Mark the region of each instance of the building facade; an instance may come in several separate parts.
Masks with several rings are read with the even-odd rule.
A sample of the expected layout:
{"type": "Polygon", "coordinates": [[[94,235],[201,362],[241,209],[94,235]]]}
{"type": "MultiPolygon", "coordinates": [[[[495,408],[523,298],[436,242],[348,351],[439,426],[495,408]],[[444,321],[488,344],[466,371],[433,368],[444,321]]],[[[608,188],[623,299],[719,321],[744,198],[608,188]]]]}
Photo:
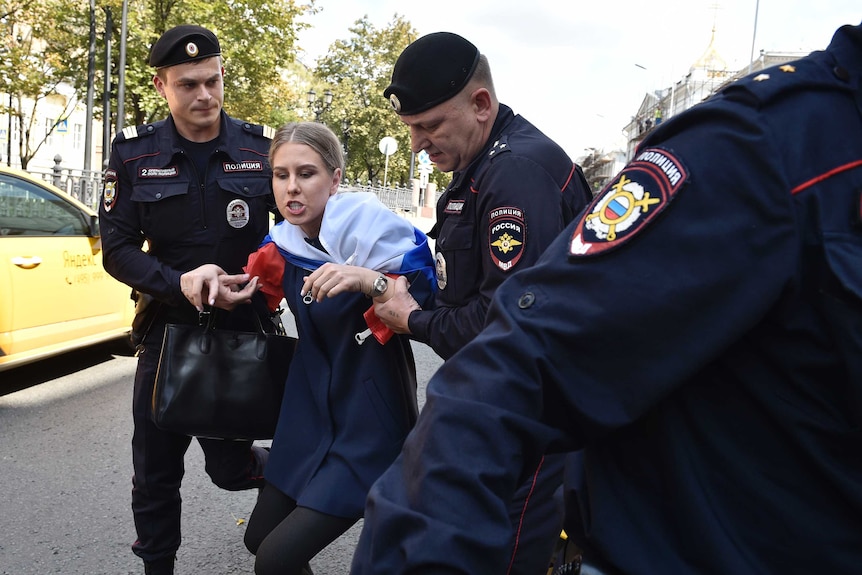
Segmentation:
{"type": "Polygon", "coordinates": [[[757,59],[741,70],[731,70],[715,48],[715,29],[713,29],[710,43],[703,55],[694,62],[687,74],[670,86],[645,95],[638,110],[629,123],[623,130],[627,137],[626,159],[631,159],[641,141],[655,126],[705,100],[728,84],[754,72],[800,58],[807,54],[796,52],[761,52],[757,59]]]}

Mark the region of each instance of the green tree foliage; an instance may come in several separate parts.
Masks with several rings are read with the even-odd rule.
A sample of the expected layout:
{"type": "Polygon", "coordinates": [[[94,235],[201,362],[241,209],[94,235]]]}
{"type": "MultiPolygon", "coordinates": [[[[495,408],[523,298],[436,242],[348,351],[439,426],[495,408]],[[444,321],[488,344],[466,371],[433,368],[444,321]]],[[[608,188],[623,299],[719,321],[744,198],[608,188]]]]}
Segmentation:
{"type": "MultiPolygon", "coordinates": [[[[265,124],[276,124],[285,114],[284,109],[293,109],[293,102],[301,102],[302,92],[287,82],[282,71],[290,67],[294,61],[297,32],[304,26],[297,18],[314,10],[314,3],[301,4],[291,0],[235,0],[229,2],[149,0],[135,3],[137,8],[129,11],[126,66],[126,95],[131,118],[135,124],[156,120],[167,115],[167,103],[159,97],[152,86],[153,70],[147,64],[150,47],[164,31],[176,25],[194,23],[210,28],[220,39],[225,68],[225,110],[234,117],[265,124]]],[[[115,43],[119,43],[118,29],[114,29],[115,43]]],[[[114,7],[114,13],[119,14],[119,7],[114,7]]],[[[122,6],[121,1],[111,0],[122,6]]]]}
{"type": "MultiPolygon", "coordinates": [[[[150,47],[163,31],[177,24],[196,23],[212,29],[220,38],[225,62],[225,109],[230,114],[241,119],[273,125],[299,117],[295,109],[304,105],[304,88],[288,81],[285,71],[294,67],[297,32],[306,25],[298,21],[298,17],[316,12],[314,0],[230,0],[225,3],[205,0],[128,0],[125,68],[124,125],[139,124],[163,118],[168,112],[166,103],[152,87],[153,70],[147,63],[150,47]]],[[[19,155],[24,168],[51,133],[34,124],[40,116],[36,108],[47,98],[52,98],[69,108],[86,100],[91,20],[95,26],[94,116],[101,119],[106,69],[106,49],[110,44],[111,106],[115,111],[120,61],[123,0],[98,0],[91,18],[90,2],[83,0],[13,0],[0,7],[0,33],[5,34],[0,46],[0,74],[1,90],[12,95],[12,116],[19,125],[21,134],[19,155]],[[112,22],[110,35],[106,33],[109,18],[112,22]],[[62,85],[74,87],[63,92],[62,85]]],[[[10,108],[8,99],[0,105],[1,114],[10,108]]]]}
{"type": "MultiPolygon", "coordinates": [[[[275,124],[291,114],[298,101],[301,105],[303,91],[286,81],[282,71],[291,67],[295,59],[297,33],[305,25],[297,18],[315,11],[314,0],[302,3],[291,0],[231,0],[227,2],[213,2],[200,0],[128,0],[125,75],[124,124],[136,125],[161,119],[168,114],[167,105],[152,86],[153,69],[147,64],[150,47],[165,30],[180,24],[199,24],[212,30],[219,37],[225,65],[225,110],[234,117],[264,124],[275,124]]],[[[97,24],[96,85],[100,102],[105,70],[105,37],[106,21],[109,11],[113,22],[111,36],[112,86],[117,87],[121,39],[122,0],[100,0],[96,15],[97,24]]],[[[86,3],[79,1],[77,11],[67,15],[65,28],[77,39],[77,52],[80,56],[72,66],[76,69],[75,86],[81,94],[87,89],[86,59],[89,24],[89,12],[86,3]]]]}
{"type": "Polygon", "coordinates": [[[233,116],[267,124],[277,125],[285,114],[303,103],[304,89],[287,81],[284,72],[290,69],[295,61],[297,34],[302,24],[296,20],[310,9],[310,5],[300,5],[292,0],[245,0],[241,2],[199,2],[200,6],[211,10],[209,18],[219,38],[224,38],[222,49],[225,55],[226,81],[225,109],[233,116]]]}
{"type": "Polygon", "coordinates": [[[56,42],[45,40],[52,37],[56,15],[68,10],[67,3],[59,0],[20,0],[4,3],[0,17],[0,33],[4,34],[0,48],[0,80],[3,84],[2,89],[8,96],[0,107],[3,114],[10,114],[14,127],[21,136],[18,140],[18,153],[22,167],[26,169],[29,162],[47,140],[61,120],[76,103],[75,95],[67,90],[61,93],[60,86],[71,82],[75,70],[69,66],[69,53],[75,49],[59,37],[56,42]],[[39,106],[51,98],[64,112],[53,120],[53,125],[46,126],[41,123],[42,117],[37,113],[39,106]]]}
{"type": "MultiPolygon", "coordinates": [[[[411,159],[409,131],[382,95],[399,54],[418,34],[411,24],[397,13],[384,28],[376,28],[365,15],[349,28],[349,38],[334,41],[312,71],[296,60],[298,32],[307,26],[301,19],[320,10],[313,0],[127,0],[127,15],[124,76],[124,125],[137,125],[161,119],[169,113],[165,102],[152,86],[153,69],[147,64],[150,47],[165,30],[178,24],[196,23],[212,29],[220,38],[225,64],[225,110],[234,117],[275,127],[289,121],[314,119],[305,95],[311,87],[319,97],[331,89],[334,101],[319,117],[346,141],[348,165],[344,176],[352,182],[382,182],[387,161],[377,146],[384,135],[396,138],[399,150],[388,159],[388,182],[408,184],[411,159]]],[[[70,107],[86,101],[89,57],[94,58],[94,118],[102,118],[105,75],[110,74],[111,110],[115,110],[120,67],[123,0],[9,0],[0,9],[0,33],[7,35],[1,43],[0,80],[14,96],[13,117],[18,119],[25,136],[35,131],[23,119],[40,117],[33,110],[23,111],[20,104],[54,98],[70,107]],[[106,47],[110,46],[110,72],[106,72],[106,47]],[[90,44],[90,25],[96,30],[92,51],[90,44]],[[63,84],[74,88],[61,95],[63,84]],[[106,35],[108,19],[113,24],[106,35]]],[[[39,143],[20,151],[23,166],[38,150],[39,143]]],[[[451,177],[435,171],[430,178],[442,188],[451,177]]],[[[31,146],[31,140],[24,137],[21,146],[31,146]]],[[[0,114],[10,106],[0,101],[0,114]]]]}
{"type": "MultiPolygon", "coordinates": [[[[411,156],[409,130],[399,119],[383,95],[384,89],[388,86],[395,61],[406,46],[417,38],[417,32],[407,20],[395,13],[391,22],[382,29],[375,28],[366,16],[356,21],[349,30],[350,38],[333,42],[325,56],[318,60],[315,73],[319,80],[334,92],[332,109],[320,118],[338,133],[342,133],[342,120],[349,124],[347,143],[348,151],[346,175],[352,181],[383,181],[386,159],[377,146],[383,137],[390,136],[398,140],[398,150],[388,160],[388,182],[408,184],[411,156]]],[[[447,181],[448,175],[437,172],[431,177],[447,181]]]]}

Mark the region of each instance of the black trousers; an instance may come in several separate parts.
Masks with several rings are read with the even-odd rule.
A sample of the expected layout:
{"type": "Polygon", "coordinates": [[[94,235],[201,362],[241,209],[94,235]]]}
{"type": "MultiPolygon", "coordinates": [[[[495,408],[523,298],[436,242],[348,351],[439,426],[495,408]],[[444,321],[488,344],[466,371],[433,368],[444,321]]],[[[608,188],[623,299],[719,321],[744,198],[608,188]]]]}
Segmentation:
{"type": "MultiPolygon", "coordinates": [[[[137,534],[137,539],[132,546],[133,552],[147,562],[173,556],[179,547],[181,539],[180,526],[181,504],[180,487],[184,473],[184,456],[191,442],[191,437],[164,431],[155,426],[150,417],[152,394],[164,328],[164,324],[152,326],[140,351],[133,392],[133,424],[132,448],[133,470],[132,507],[137,534]]],[[[263,487],[263,471],[268,452],[249,441],[226,441],[197,438],[205,457],[205,470],[216,486],[232,491],[263,487]]]]}
{"type": "Polygon", "coordinates": [[[559,538],[563,522],[563,509],[557,493],[562,484],[565,458],[565,454],[551,454],[545,456],[534,471],[519,488],[509,506],[510,519],[514,528],[512,543],[512,552],[506,575],[543,575],[547,573],[555,545],[559,538]]]}

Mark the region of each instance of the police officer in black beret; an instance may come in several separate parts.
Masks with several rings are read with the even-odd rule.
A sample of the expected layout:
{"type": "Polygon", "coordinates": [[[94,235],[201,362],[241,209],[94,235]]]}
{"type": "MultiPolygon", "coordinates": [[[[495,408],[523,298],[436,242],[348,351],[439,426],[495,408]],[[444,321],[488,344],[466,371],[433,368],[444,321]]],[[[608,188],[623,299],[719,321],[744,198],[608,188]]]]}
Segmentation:
{"type": "MultiPolygon", "coordinates": [[[[138,366],[134,382],[132,454],[134,467],[132,505],[138,537],[132,550],[143,559],[147,575],[173,574],[174,557],[180,544],[180,486],[183,475],[183,458],[192,438],[160,430],[150,419],[150,405],[165,323],[198,324],[198,310],[186,299],[201,291],[202,280],[197,268],[213,262],[229,273],[241,273],[248,254],[256,249],[268,230],[274,208],[271,186],[271,171],[267,159],[271,129],[230,118],[223,110],[223,68],[219,41],[211,31],[200,26],[184,25],[167,30],[152,47],[148,63],[155,68],[154,87],[167,101],[171,113],[165,120],[124,129],[114,140],[105,176],[100,215],[105,270],[134,289],[139,309],[132,329],[138,352],[138,366]]],[[[198,438],[206,458],[206,470],[215,484],[230,491],[260,487],[268,451],[244,441],[226,441],[198,438]]],[[[266,315],[264,302],[217,310],[218,323],[240,329],[256,330],[255,312],[266,315]]],[[[214,307],[233,307],[217,300],[214,307]]]]}
{"type": "Polygon", "coordinates": [[[514,275],[496,291],[485,330],[438,371],[428,385],[428,400],[397,461],[372,487],[352,574],[414,573],[505,573],[510,532],[506,506],[526,471],[550,449],[584,448],[572,482],[574,501],[566,532],[583,546],[590,573],[742,575],[792,573],[859,573],[862,559],[862,25],[840,27],[827,50],[746,76],[690,110],[663,122],[642,143],[634,157],[532,267],[514,275]]]}
{"type": "MultiPolygon", "coordinates": [[[[446,360],[480,333],[492,296],[502,282],[517,271],[531,266],[562,229],[587,203],[592,196],[582,173],[561,147],[508,107],[497,100],[488,59],[469,40],[447,31],[422,36],[403,51],[395,64],[390,84],[383,93],[403,122],[410,127],[412,151],[425,150],[440,171],[453,172],[453,180],[437,202],[436,223],[429,235],[435,239],[438,291],[435,308],[422,310],[409,294],[405,281],[394,282],[395,295],[388,302],[375,305],[377,315],[397,333],[406,333],[427,344],[446,360]]],[[[558,454],[536,463],[510,506],[510,518],[513,524],[511,547],[505,554],[511,559],[510,574],[534,575],[545,571],[560,527],[553,493],[561,483],[562,459],[558,454]]]]}

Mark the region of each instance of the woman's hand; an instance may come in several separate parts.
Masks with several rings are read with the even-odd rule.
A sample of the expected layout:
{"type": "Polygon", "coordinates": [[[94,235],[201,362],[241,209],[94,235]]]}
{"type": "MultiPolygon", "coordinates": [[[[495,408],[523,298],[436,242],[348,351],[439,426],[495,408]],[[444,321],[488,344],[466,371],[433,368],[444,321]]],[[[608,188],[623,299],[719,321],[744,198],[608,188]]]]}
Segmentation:
{"type": "MultiPolygon", "coordinates": [[[[358,266],[326,263],[304,278],[304,282],[300,293],[302,297],[309,293],[315,301],[320,302],[325,298],[332,297],[344,292],[360,292],[367,295],[371,292],[373,283],[380,272],[358,266]]],[[[384,299],[388,294],[384,293],[382,297],[374,299],[384,299]]]]}

